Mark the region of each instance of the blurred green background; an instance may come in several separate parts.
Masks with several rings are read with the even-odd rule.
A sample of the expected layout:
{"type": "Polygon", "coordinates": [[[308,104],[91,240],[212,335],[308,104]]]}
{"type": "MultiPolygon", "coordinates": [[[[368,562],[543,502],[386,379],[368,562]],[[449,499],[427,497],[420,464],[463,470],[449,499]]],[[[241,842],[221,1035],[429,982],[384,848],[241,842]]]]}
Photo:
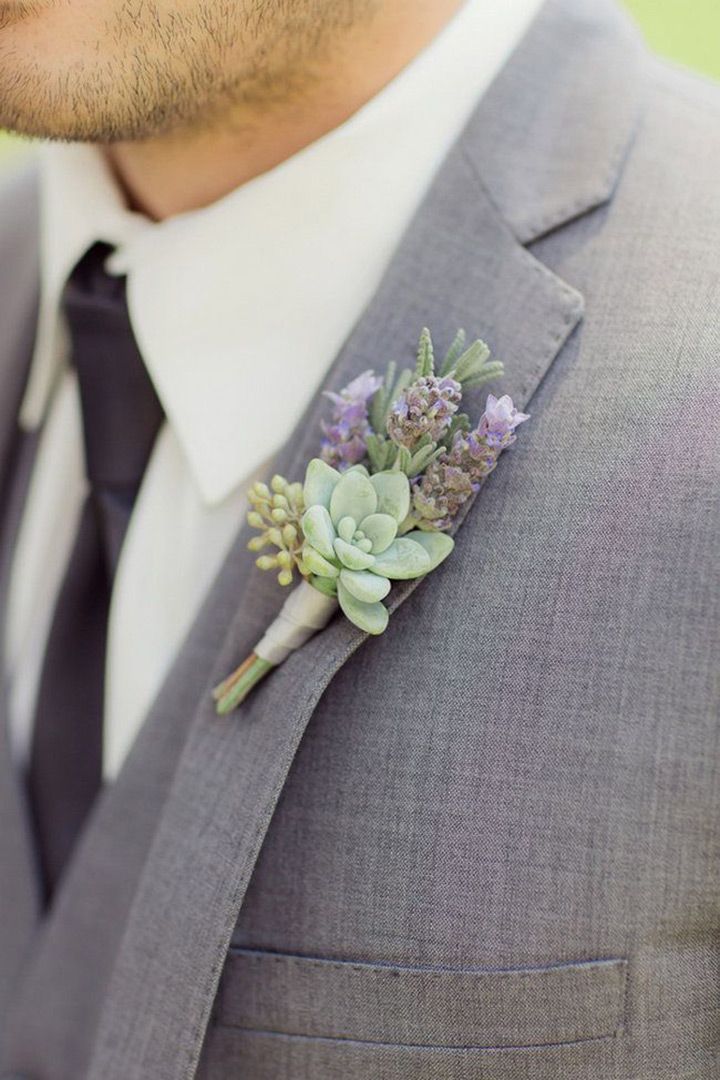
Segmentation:
{"type": "MultiPolygon", "coordinates": [[[[682,64],[720,79],[720,0],[621,0],[641,26],[651,47],[659,53],[682,64]]],[[[22,152],[26,145],[0,133],[0,162],[9,160],[12,156],[22,152]]]]}
{"type": "Polygon", "coordinates": [[[649,43],[654,50],[674,60],[720,79],[720,0],[625,0],[625,5],[634,16],[643,29],[649,43]]]}

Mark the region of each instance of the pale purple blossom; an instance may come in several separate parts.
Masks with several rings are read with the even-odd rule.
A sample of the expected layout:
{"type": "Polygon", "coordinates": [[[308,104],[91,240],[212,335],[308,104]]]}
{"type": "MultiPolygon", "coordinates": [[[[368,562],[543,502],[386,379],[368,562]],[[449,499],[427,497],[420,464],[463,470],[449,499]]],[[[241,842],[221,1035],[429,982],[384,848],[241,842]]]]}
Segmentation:
{"type": "Polygon", "coordinates": [[[361,462],[367,453],[367,438],[371,431],[368,419],[368,401],[382,384],[382,379],[374,375],[369,369],[357,377],[340,392],[325,391],[325,395],[335,404],[331,422],[322,422],[324,437],[321,446],[321,457],[327,463],[341,471],[361,462]]]}
{"type": "Polygon", "coordinates": [[[375,375],[372,370],[367,370],[353,380],[338,393],[330,391],[324,391],[324,396],[328,397],[339,409],[357,403],[366,404],[382,384],[382,378],[375,375]]]}
{"type": "Polygon", "coordinates": [[[418,378],[406,389],[392,406],[387,421],[387,432],[391,439],[398,444],[412,450],[423,437],[429,436],[432,441],[438,441],[449,426],[461,400],[462,390],[460,383],[450,377],[439,377],[431,375],[418,378]]]}
{"type": "Polygon", "coordinates": [[[478,425],[478,433],[485,438],[487,445],[501,450],[512,444],[516,439],[514,432],[516,427],[521,423],[529,419],[529,415],[520,412],[516,409],[510,396],[505,394],[498,400],[490,393],[487,398],[485,411],[478,425]]]}

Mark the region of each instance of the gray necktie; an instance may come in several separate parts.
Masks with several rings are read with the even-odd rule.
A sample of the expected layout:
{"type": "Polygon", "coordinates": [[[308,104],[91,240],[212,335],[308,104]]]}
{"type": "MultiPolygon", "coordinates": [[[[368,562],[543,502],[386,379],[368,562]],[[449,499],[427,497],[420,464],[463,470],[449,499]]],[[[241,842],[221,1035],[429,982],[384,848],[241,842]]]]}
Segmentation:
{"type": "Polygon", "coordinates": [[[96,243],[78,263],[66,287],[63,300],[72,346],[72,362],[78,376],[89,492],[83,505],[75,542],[57,600],[44,657],[37,700],[28,779],[29,793],[36,829],[40,866],[48,897],[52,895],[101,785],[103,698],[107,622],[113,580],[133,504],[163,416],[162,410],[134,339],[126,303],[124,279],[109,276],[103,265],[112,248],[96,243]]]}

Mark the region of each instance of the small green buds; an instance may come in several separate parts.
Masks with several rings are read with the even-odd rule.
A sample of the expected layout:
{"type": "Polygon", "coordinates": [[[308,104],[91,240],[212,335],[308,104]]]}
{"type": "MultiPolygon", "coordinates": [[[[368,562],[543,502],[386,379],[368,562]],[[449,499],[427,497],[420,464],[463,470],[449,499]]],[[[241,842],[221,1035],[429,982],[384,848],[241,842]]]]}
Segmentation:
{"type": "Polygon", "coordinates": [[[247,516],[248,523],[251,527],[260,531],[260,535],[252,537],[247,544],[250,551],[258,552],[268,547],[278,548],[277,555],[261,555],[255,562],[261,570],[278,570],[277,581],[284,586],[292,584],[294,567],[306,574],[302,561],[301,553],[303,541],[300,522],[304,509],[302,484],[290,483],[277,473],[272,479],[269,486],[261,482],[253,484],[248,494],[250,509],[247,516]]]}

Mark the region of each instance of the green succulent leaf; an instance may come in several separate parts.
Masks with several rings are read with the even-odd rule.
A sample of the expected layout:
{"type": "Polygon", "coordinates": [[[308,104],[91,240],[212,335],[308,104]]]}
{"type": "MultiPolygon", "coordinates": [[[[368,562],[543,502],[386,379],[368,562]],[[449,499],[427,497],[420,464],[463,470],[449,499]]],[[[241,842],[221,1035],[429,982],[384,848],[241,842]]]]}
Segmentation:
{"type": "Polygon", "coordinates": [[[375,513],[366,518],[360,523],[359,528],[372,543],[371,552],[376,555],[386,550],[397,536],[398,524],[395,518],[385,513],[375,513]]]}
{"type": "Polygon", "coordinates": [[[390,515],[399,523],[407,516],[410,504],[410,487],[408,479],[404,472],[396,471],[385,471],[372,476],[370,481],[377,495],[377,512],[390,515]]]}
{"type": "Polygon", "coordinates": [[[452,551],[455,545],[453,538],[442,532],[413,531],[407,534],[405,538],[421,545],[429,557],[430,562],[428,572],[435,569],[452,551]]]}
{"type": "Polygon", "coordinates": [[[357,522],[377,510],[378,498],[372,480],[362,473],[355,471],[347,471],[342,477],[332,492],[329,509],[333,524],[337,526],[341,519],[347,516],[352,516],[357,522]]]}
{"type": "Polygon", "coordinates": [[[305,513],[301,521],[302,530],[310,545],[325,558],[334,558],[334,550],[333,545],[335,537],[335,530],[329,513],[325,506],[319,503],[311,506],[305,513]]]}
{"type": "Polygon", "coordinates": [[[429,555],[422,545],[407,537],[402,537],[394,541],[389,548],[375,557],[374,562],[371,568],[372,573],[378,574],[393,580],[404,580],[413,579],[423,575],[431,569],[431,560],[429,555]]]}
{"type": "Polygon", "coordinates": [[[367,571],[352,571],[344,568],[340,573],[340,581],[351,595],[363,603],[374,603],[380,601],[390,592],[391,582],[386,578],[367,571]]]}
{"type": "Polygon", "coordinates": [[[309,579],[311,585],[320,592],[328,596],[333,597],[337,597],[337,580],[325,577],[320,577],[313,575],[309,579]]]}
{"type": "Polygon", "coordinates": [[[339,521],[337,528],[337,535],[349,544],[352,540],[357,528],[357,524],[354,518],[350,516],[346,516],[339,521]]]}
{"type": "Polygon", "coordinates": [[[384,632],[388,624],[389,614],[382,602],[366,603],[356,599],[340,580],[338,584],[338,599],[342,610],[348,619],[362,630],[373,635],[378,635],[384,632]]]}
{"type": "Polygon", "coordinates": [[[310,544],[306,544],[303,548],[302,553],[302,558],[304,566],[310,573],[322,578],[336,578],[339,574],[339,568],[327,559],[314,548],[310,544]]]}
{"type": "Polygon", "coordinates": [[[362,570],[370,568],[375,563],[375,556],[368,552],[363,551],[355,545],[350,544],[339,538],[337,538],[334,543],[335,554],[344,567],[353,570],[362,570]]]}
{"type": "Polygon", "coordinates": [[[314,458],[308,463],[303,490],[304,506],[309,507],[316,505],[321,505],[329,508],[331,497],[334,489],[341,479],[341,474],[319,458],[314,458]]]}

